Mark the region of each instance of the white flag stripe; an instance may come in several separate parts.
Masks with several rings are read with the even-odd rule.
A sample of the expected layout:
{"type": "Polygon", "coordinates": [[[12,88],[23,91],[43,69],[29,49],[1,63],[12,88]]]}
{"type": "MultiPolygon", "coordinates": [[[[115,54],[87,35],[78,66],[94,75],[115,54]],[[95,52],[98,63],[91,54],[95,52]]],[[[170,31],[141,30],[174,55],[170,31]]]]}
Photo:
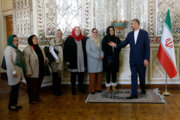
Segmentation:
{"type": "Polygon", "coordinates": [[[173,63],[174,67],[176,67],[176,62],[174,62],[172,58],[168,53],[165,47],[161,44],[164,50],[172,63],[173,63]]]}
{"type": "MultiPolygon", "coordinates": [[[[167,27],[168,26],[164,25],[163,34],[162,32],[161,42],[163,47],[170,59],[172,59],[173,64],[176,66],[176,64],[175,60],[176,62],[175,57],[175,53],[173,49],[172,51],[172,48],[166,46],[167,42],[165,41],[169,38],[171,38],[173,40],[172,32],[171,34],[167,27]]],[[[174,46],[174,43],[171,44],[174,46]]]]}

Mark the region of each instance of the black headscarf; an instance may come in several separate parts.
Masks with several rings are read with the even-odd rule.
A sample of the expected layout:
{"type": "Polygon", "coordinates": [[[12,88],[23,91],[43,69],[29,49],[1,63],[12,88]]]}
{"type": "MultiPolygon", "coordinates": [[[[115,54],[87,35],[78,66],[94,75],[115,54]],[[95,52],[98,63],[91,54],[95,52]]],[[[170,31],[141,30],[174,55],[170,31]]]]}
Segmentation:
{"type": "Polygon", "coordinates": [[[115,30],[113,26],[109,26],[106,31],[107,36],[110,37],[115,37],[115,30]],[[114,35],[110,35],[110,29],[111,27],[114,31],[114,35]]]}
{"type": "Polygon", "coordinates": [[[38,57],[39,63],[39,76],[44,76],[44,71],[45,73],[44,68],[45,70],[44,58],[43,54],[41,50],[41,49],[38,44],[36,45],[33,44],[33,37],[38,37],[35,35],[31,35],[28,39],[28,44],[32,46],[33,46],[34,49],[38,57]]]}

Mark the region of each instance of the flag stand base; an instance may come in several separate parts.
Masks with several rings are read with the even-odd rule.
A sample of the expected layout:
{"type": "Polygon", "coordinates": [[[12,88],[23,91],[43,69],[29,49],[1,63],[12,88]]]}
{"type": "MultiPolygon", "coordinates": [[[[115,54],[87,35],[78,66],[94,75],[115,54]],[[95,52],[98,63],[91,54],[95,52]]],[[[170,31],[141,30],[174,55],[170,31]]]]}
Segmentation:
{"type": "Polygon", "coordinates": [[[161,95],[164,96],[170,96],[172,94],[166,91],[161,95]]]}
{"type": "Polygon", "coordinates": [[[165,88],[165,92],[161,95],[164,96],[170,96],[172,94],[168,92],[167,89],[167,72],[166,74],[166,79],[165,88]]]}

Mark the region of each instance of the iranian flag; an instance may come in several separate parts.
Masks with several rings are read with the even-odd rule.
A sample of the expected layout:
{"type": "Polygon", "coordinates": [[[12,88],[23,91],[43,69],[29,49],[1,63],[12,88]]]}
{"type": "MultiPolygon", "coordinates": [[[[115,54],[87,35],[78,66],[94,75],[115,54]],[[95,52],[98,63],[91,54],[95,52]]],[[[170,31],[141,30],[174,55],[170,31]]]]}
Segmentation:
{"type": "Polygon", "coordinates": [[[176,64],[175,56],[174,45],[172,33],[171,21],[170,16],[170,11],[168,10],[165,23],[163,29],[162,35],[161,37],[161,41],[158,52],[158,58],[162,66],[168,75],[171,79],[176,76],[177,73],[176,64]]]}

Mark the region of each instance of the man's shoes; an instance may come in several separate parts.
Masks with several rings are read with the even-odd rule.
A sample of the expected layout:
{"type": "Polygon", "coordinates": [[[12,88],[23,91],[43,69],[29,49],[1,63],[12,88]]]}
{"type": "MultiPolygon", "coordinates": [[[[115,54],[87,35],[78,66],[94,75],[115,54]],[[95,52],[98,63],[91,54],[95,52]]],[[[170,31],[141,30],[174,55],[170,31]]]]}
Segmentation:
{"type": "Polygon", "coordinates": [[[98,90],[95,92],[99,93],[102,93],[102,90],[98,90]]]}
{"type": "Polygon", "coordinates": [[[125,99],[133,99],[138,98],[138,95],[133,96],[133,95],[130,96],[125,99]]]}
{"type": "Polygon", "coordinates": [[[84,94],[87,92],[83,89],[79,89],[80,92],[84,94]]]}
{"type": "Polygon", "coordinates": [[[91,94],[95,94],[95,92],[91,92],[91,94]]]}
{"type": "Polygon", "coordinates": [[[146,90],[142,90],[142,94],[146,94],[146,90]]]}

